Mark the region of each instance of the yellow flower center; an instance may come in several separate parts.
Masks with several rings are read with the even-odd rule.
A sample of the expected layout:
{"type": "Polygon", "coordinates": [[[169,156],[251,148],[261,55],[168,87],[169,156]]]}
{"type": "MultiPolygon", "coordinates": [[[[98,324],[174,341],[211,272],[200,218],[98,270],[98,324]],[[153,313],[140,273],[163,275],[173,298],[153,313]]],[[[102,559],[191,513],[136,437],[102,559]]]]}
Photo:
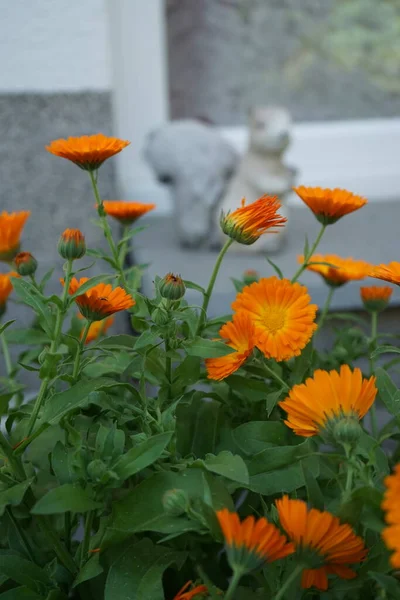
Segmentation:
{"type": "Polygon", "coordinates": [[[275,334],[284,327],[286,319],[286,310],[279,307],[275,307],[272,309],[267,310],[269,311],[264,312],[263,321],[264,324],[271,334],[275,334]]]}

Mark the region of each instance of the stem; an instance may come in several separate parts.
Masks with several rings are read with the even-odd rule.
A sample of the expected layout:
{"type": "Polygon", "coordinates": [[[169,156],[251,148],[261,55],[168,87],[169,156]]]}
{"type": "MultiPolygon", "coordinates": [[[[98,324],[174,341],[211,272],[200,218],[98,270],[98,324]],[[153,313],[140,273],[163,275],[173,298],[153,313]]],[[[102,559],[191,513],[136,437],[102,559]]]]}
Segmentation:
{"type": "Polygon", "coordinates": [[[46,537],[53,547],[54,550],[61,563],[72,573],[75,574],[78,570],[76,565],[73,559],[65,547],[54,532],[54,528],[48,523],[47,517],[41,516],[42,517],[36,516],[37,520],[42,530],[46,537]]]}
{"type": "Polygon", "coordinates": [[[328,314],[332,299],[336,288],[332,286],[329,286],[329,291],[320,317],[318,321],[318,330],[320,330],[325,321],[327,314],[328,314]]]}
{"type": "Polygon", "coordinates": [[[292,584],[298,577],[302,571],[304,567],[304,565],[300,563],[293,570],[289,576],[279,590],[275,596],[273,600],[280,600],[285,597],[284,596],[292,584]]]}
{"type": "Polygon", "coordinates": [[[11,380],[11,374],[13,369],[12,367],[12,363],[8,346],[7,341],[5,335],[5,331],[3,331],[1,335],[0,334],[2,349],[6,370],[8,376],[11,380]]]}
{"type": "Polygon", "coordinates": [[[166,352],[165,361],[166,377],[168,381],[168,398],[171,398],[172,378],[172,360],[170,356],[168,356],[168,353],[170,349],[169,341],[167,337],[164,342],[165,346],[165,354],[166,352]]]}
{"type": "Polygon", "coordinates": [[[35,563],[36,561],[29,541],[24,530],[20,526],[17,519],[14,516],[10,507],[6,507],[6,511],[7,515],[14,527],[16,531],[21,543],[25,549],[26,552],[32,562],[35,563]]]}
{"type": "MultiPolygon", "coordinates": [[[[378,312],[374,310],[371,314],[371,334],[370,351],[373,352],[376,346],[378,326],[378,312]]],[[[375,439],[379,438],[378,437],[379,431],[376,410],[376,406],[374,401],[370,409],[370,414],[372,434],[375,439]]],[[[374,362],[374,358],[370,358],[370,369],[371,375],[373,375],[375,366],[374,362]]]]}
{"type": "Polygon", "coordinates": [[[242,569],[235,567],[234,570],[233,576],[231,580],[227,591],[224,597],[224,600],[231,600],[234,598],[234,594],[238,586],[240,580],[243,574],[244,574],[242,569]]]}
{"type": "Polygon", "coordinates": [[[277,381],[282,385],[284,389],[289,390],[290,390],[290,388],[288,384],[263,361],[260,361],[262,365],[262,366],[268,375],[268,376],[273,378],[277,381]]]}
{"type": "Polygon", "coordinates": [[[346,465],[347,470],[345,488],[343,494],[342,503],[346,502],[350,498],[352,490],[353,485],[354,467],[350,462],[351,456],[351,447],[347,444],[343,444],[347,460],[346,465]]]}
{"type": "Polygon", "coordinates": [[[94,510],[88,512],[85,522],[84,535],[81,548],[80,564],[82,568],[87,559],[89,548],[90,543],[90,539],[94,515],[94,510]]]}
{"type": "Polygon", "coordinates": [[[307,267],[310,259],[312,257],[320,242],[327,226],[327,225],[323,224],[321,228],[317,237],[314,243],[309,251],[307,256],[304,257],[304,261],[299,268],[295,274],[292,279],[292,283],[296,282],[299,277],[302,273],[307,267]]]}
{"type": "Polygon", "coordinates": [[[0,429],[0,447],[2,451],[10,466],[14,472],[22,481],[26,479],[25,471],[18,457],[14,456],[12,447],[0,429]]]}
{"type": "Polygon", "coordinates": [[[81,356],[84,349],[85,344],[88,333],[92,322],[88,320],[85,325],[80,342],[79,346],[76,353],[74,363],[73,372],[72,376],[75,381],[77,380],[79,373],[81,356]]]}
{"type": "Polygon", "coordinates": [[[209,303],[215,283],[222,261],[225,255],[229,248],[232,244],[234,240],[229,238],[225,243],[218,256],[213,270],[211,276],[206,292],[204,294],[203,302],[200,314],[199,319],[196,335],[199,335],[202,329],[205,320],[207,315],[207,311],[209,303]]]}
{"type": "Polygon", "coordinates": [[[67,511],[64,516],[64,524],[65,544],[66,548],[70,553],[71,551],[71,513],[67,511]]]}

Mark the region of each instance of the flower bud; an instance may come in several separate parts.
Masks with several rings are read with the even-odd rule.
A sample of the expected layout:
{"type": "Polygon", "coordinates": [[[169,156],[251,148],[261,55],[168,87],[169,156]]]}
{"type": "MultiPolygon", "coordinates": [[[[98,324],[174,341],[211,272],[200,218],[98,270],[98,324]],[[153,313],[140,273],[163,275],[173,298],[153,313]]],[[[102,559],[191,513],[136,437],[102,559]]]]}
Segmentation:
{"type": "Polygon", "coordinates": [[[244,272],[243,277],[243,282],[245,285],[249,285],[255,282],[259,282],[259,275],[257,271],[252,269],[249,269],[244,272]]]}
{"type": "Polygon", "coordinates": [[[168,273],[164,278],[160,280],[159,285],[159,292],[162,297],[166,299],[175,301],[181,299],[184,295],[186,290],[185,285],[183,281],[180,276],[168,273]]]}
{"type": "Polygon", "coordinates": [[[87,473],[91,480],[96,481],[100,481],[107,469],[107,467],[103,461],[99,459],[92,460],[87,466],[87,473]]]}
{"type": "Polygon", "coordinates": [[[184,490],[180,489],[170,489],[165,492],[163,496],[162,501],[163,507],[166,513],[171,516],[178,516],[182,515],[188,511],[189,505],[189,499],[187,494],[184,490]]]}
{"type": "Polygon", "coordinates": [[[152,318],[153,322],[157,325],[162,326],[166,325],[169,321],[170,319],[166,310],[161,307],[158,307],[153,310],[152,314],[152,318]]]}
{"type": "Polygon", "coordinates": [[[20,252],[15,256],[14,261],[17,271],[20,276],[24,276],[33,275],[37,268],[37,264],[38,264],[36,260],[31,253],[27,252],[20,252]]]}
{"type": "Polygon", "coordinates": [[[339,419],[334,425],[332,431],[332,435],[335,441],[340,444],[348,444],[354,446],[358,441],[362,433],[362,429],[356,416],[351,416],[343,417],[339,419]]]}
{"type": "Polygon", "coordinates": [[[58,251],[62,258],[69,260],[79,259],[85,255],[86,249],[85,239],[82,233],[79,229],[66,229],[61,235],[59,240],[58,247],[58,251]]]}
{"type": "Polygon", "coordinates": [[[388,286],[368,286],[360,288],[360,293],[365,309],[371,312],[380,312],[384,310],[387,306],[391,297],[393,290],[388,286]]]}

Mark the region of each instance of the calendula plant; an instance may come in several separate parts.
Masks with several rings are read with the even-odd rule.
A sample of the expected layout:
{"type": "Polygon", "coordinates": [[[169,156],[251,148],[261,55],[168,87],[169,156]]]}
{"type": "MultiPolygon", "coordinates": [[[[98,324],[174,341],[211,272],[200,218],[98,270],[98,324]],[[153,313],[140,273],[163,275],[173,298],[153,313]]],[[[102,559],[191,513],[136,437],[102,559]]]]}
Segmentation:
{"type": "Polygon", "coordinates": [[[87,249],[83,233],[73,228],[60,233],[58,252],[65,261],[58,295],[45,295],[49,274],[38,280],[35,256],[19,247],[22,231],[30,212],[0,214],[0,258],[9,270],[0,276],[1,345],[6,377],[1,377],[0,482],[0,600],[190,600],[194,598],[250,600],[367,600],[400,598],[400,422],[400,393],[389,372],[399,360],[384,356],[400,349],[387,343],[397,337],[379,334],[378,316],[388,306],[393,288],[386,286],[363,286],[359,292],[367,317],[330,313],[330,302],[337,287],[369,276],[400,285],[400,263],[374,266],[363,261],[315,253],[325,229],[365,205],[367,200],[344,190],[301,187],[294,189],[322,225],[314,244],[306,244],[294,276],[288,280],[270,260],[276,274],[263,276],[250,269],[234,282],[237,293],[229,314],[210,319],[207,310],[224,256],[233,243],[250,244],[285,224],[278,199],[266,196],[221,216],[221,227],[227,237],[206,289],[172,272],[156,279],[152,298],[139,292],[140,267],[125,267],[130,240],[139,230],[132,224],[155,205],[102,200],[98,180],[100,164],[125,148],[129,142],[100,135],[53,141],[46,150],[77,164],[91,178],[100,226],[108,243],[108,250],[87,249]],[[318,309],[300,278],[306,269],[321,275],[327,286],[327,303],[318,309]],[[32,309],[33,325],[26,330],[7,318],[7,302],[11,293],[32,309]],[[107,274],[83,277],[80,259],[87,254],[107,264],[107,274]],[[114,313],[129,313],[133,334],[109,335],[114,313]],[[317,352],[314,342],[327,319],[333,323],[334,339],[330,348],[317,352]],[[25,368],[37,374],[36,390],[24,390],[21,375],[25,368]],[[109,218],[117,219],[124,229],[120,240],[113,239],[109,218]],[[24,343],[23,353],[13,363],[10,345],[24,343]],[[184,297],[188,288],[199,295],[197,305],[189,304],[184,297]]]}

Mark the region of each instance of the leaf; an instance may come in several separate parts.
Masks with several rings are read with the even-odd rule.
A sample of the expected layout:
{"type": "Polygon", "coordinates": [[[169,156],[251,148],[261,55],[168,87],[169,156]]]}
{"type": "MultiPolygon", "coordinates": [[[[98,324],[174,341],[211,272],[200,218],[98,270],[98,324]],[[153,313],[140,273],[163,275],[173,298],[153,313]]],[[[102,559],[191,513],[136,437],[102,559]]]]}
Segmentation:
{"type": "MultiPolygon", "coordinates": [[[[301,463],[299,463],[264,473],[260,473],[256,475],[250,475],[249,489],[257,493],[269,496],[277,494],[290,493],[297,489],[302,488],[305,484],[301,463]]],[[[304,462],[315,478],[319,473],[319,467],[317,457],[312,457],[304,460],[304,462]]]]}
{"type": "Polygon", "coordinates": [[[199,292],[204,295],[206,292],[205,288],[189,280],[183,280],[184,285],[185,283],[186,288],[195,290],[199,292]]]}
{"type": "Polygon", "coordinates": [[[284,276],[281,270],[272,260],[267,257],[266,258],[267,262],[269,263],[277,274],[280,279],[283,279],[284,277],[284,276]]]}
{"type": "Polygon", "coordinates": [[[369,571],[368,575],[378,583],[379,587],[384,591],[385,595],[382,597],[387,598],[387,592],[392,596],[393,600],[397,600],[400,596],[400,584],[399,580],[389,575],[377,572],[369,571]]]}
{"type": "Polygon", "coordinates": [[[111,351],[115,349],[127,349],[131,350],[135,347],[136,339],[133,335],[121,334],[106,337],[94,345],[91,345],[89,349],[105,349],[111,351]]]}
{"type": "Polygon", "coordinates": [[[41,330],[37,329],[33,329],[13,328],[7,334],[7,342],[11,344],[35,345],[41,345],[49,343],[49,337],[46,333],[41,330]]]}
{"type": "Polygon", "coordinates": [[[219,341],[215,341],[198,337],[183,343],[183,346],[187,354],[191,356],[197,356],[201,358],[214,358],[228,355],[235,351],[234,349],[219,341]]]}
{"type": "Polygon", "coordinates": [[[198,458],[203,458],[207,453],[214,452],[218,435],[222,407],[221,402],[205,397],[203,392],[193,392],[189,401],[183,401],[178,404],[176,410],[176,420],[177,452],[182,456],[192,455],[198,458]]]}
{"type": "Polygon", "coordinates": [[[99,553],[96,553],[86,562],[80,570],[73,584],[73,588],[84,582],[94,578],[101,574],[104,570],[99,561],[100,557],[99,553]]]}
{"type": "MultiPolygon", "coordinates": [[[[10,579],[35,592],[43,592],[51,583],[49,578],[45,571],[40,568],[33,563],[25,559],[13,554],[2,554],[0,562],[0,573],[6,576],[10,579]]],[[[28,598],[30,596],[24,596],[28,598]]]]}
{"type": "Polygon", "coordinates": [[[118,459],[112,468],[122,481],[135,474],[154,463],[160,457],[171,438],[173,432],[164,432],[147,439],[146,441],[134,447],[118,459]]]}
{"type": "Polygon", "coordinates": [[[4,515],[5,508],[9,505],[14,506],[18,506],[22,501],[25,493],[30,486],[34,480],[34,478],[31,478],[23,482],[17,484],[5,490],[0,491],[0,516],[4,515]]]}
{"type": "Polygon", "coordinates": [[[235,374],[230,376],[225,380],[231,389],[243,395],[247,400],[255,402],[264,401],[267,399],[268,388],[265,381],[249,378],[248,374],[245,376],[235,374]]]}
{"type": "Polygon", "coordinates": [[[0,335],[11,325],[15,322],[16,322],[16,319],[12,319],[14,320],[10,320],[0,325],[0,335]]]}
{"type": "Polygon", "coordinates": [[[195,356],[186,356],[182,362],[177,367],[174,372],[174,386],[180,387],[190,385],[197,383],[200,378],[200,358],[195,356]]]}
{"type": "Polygon", "coordinates": [[[34,309],[37,314],[43,318],[45,329],[49,336],[52,336],[53,326],[53,317],[45,301],[45,299],[42,295],[32,284],[21,278],[12,277],[13,287],[16,293],[23,301],[34,309]]]}
{"type": "Polygon", "coordinates": [[[398,417],[400,412],[400,391],[387,373],[383,368],[379,367],[374,371],[377,379],[376,384],[378,389],[380,398],[385,405],[390,414],[398,417]]]}
{"type": "Polygon", "coordinates": [[[14,588],[0,594],[0,600],[43,600],[43,596],[38,594],[32,590],[27,587],[23,586],[14,588]]]}
{"type": "Polygon", "coordinates": [[[51,455],[51,465],[58,482],[62,485],[67,483],[71,483],[77,480],[78,476],[73,467],[74,463],[74,454],[77,450],[69,447],[68,449],[58,440],[51,455]]]}
{"type": "Polygon", "coordinates": [[[384,345],[377,347],[370,355],[371,359],[373,359],[382,354],[391,353],[393,353],[400,354],[400,348],[390,345],[384,345]]]}
{"type": "Polygon", "coordinates": [[[287,443],[288,433],[287,427],[282,422],[253,421],[239,426],[232,431],[232,436],[235,443],[242,453],[248,456],[253,456],[264,450],[273,446],[283,446],[287,443]]]}
{"type": "Polygon", "coordinates": [[[111,565],[106,582],[104,600],[164,600],[164,596],[162,579],[164,571],[174,563],[180,570],[187,556],[185,552],[179,552],[163,546],[153,544],[150,540],[146,538],[131,546],[111,565]]]}
{"type": "Polygon", "coordinates": [[[236,482],[245,485],[249,484],[249,475],[247,467],[242,458],[238,455],[234,455],[228,451],[222,451],[217,455],[207,454],[204,460],[197,459],[193,464],[192,467],[200,466],[211,472],[219,475],[236,482]]]}
{"type": "Polygon", "coordinates": [[[96,502],[93,498],[93,491],[88,487],[84,489],[74,484],[67,483],[51,490],[38,500],[31,510],[31,514],[39,514],[43,515],[52,514],[57,514],[67,512],[75,512],[80,513],[102,507],[102,503],[96,502]]]}
{"type": "Polygon", "coordinates": [[[310,456],[313,452],[314,446],[313,442],[307,439],[305,441],[296,445],[276,447],[269,447],[255,455],[253,457],[249,464],[249,469],[250,475],[256,475],[264,472],[268,472],[285,467],[289,466],[303,458],[310,456]]]}
{"type": "Polygon", "coordinates": [[[135,350],[138,350],[146,347],[150,345],[153,346],[157,344],[160,341],[159,332],[151,329],[147,329],[136,339],[135,350]]]}
{"type": "Polygon", "coordinates": [[[312,474],[303,462],[301,462],[302,471],[307,491],[307,495],[310,505],[322,511],[324,510],[325,506],[325,501],[317,480],[312,474]]]}
{"type": "Polygon", "coordinates": [[[115,279],[116,275],[114,274],[101,274],[92,277],[87,281],[81,285],[75,293],[69,296],[70,300],[74,299],[78,296],[83,294],[97,284],[109,282],[111,280],[115,279]]]}

